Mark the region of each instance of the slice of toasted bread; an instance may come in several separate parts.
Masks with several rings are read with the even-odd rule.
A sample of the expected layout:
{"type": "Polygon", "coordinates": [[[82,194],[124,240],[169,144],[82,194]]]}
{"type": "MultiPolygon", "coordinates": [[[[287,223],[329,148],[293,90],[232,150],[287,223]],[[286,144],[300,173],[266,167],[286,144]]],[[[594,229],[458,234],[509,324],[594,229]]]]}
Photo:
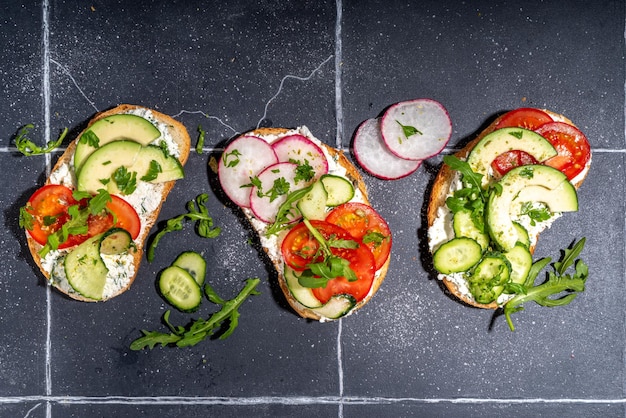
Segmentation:
{"type": "MultiPolygon", "coordinates": [[[[446,198],[449,196],[452,185],[456,181],[458,173],[445,164],[442,164],[432,186],[427,212],[428,228],[432,227],[438,216],[440,208],[446,207],[446,198]]],[[[449,292],[457,298],[467,304],[478,308],[489,309],[496,309],[501,306],[495,301],[488,304],[483,304],[476,302],[468,292],[461,291],[459,287],[451,278],[443,276],[442,280],[449,292]]],[[[504,114],[496,119],[475,138],[454,154],[457,157],[464,160],[480,140],[488,134],[494,131],[497,124],[504,114]]],[[[554,121],[564,122],[574,126],[571,120],[560,114],[545,109],[541,109],[552,117],[554,121]]],[[[587,175],[591,162],[590,158],[582,174],[576,178],[572,184],[578,189],[587,175]]],[[[534,253],[535,245],[531,245],[530,252],[534,253]]],[[[538,235],[530,242],[536,242],[538,235]]]]}
{"type": "MultiPolygon", "coordinates": [[[[166,130],[178,147],[178,158],[183,166],[188,159],[191,143],[190,137],[184,125],[171,117],[156,111],[139,106],[127,104],[122,104],[112,109],[99,113],[90,120],[87,128],[82,132],[69,144],[64,152],[58,159],[51,172],[51,176],[47,179],[46,184],[53,184],[54,174],[69,168],[70,172],[69,177],[76,177],[71,173],[73,169],[73,158],[77,143],[82,134],[96,121],[115,114],[138,113],[157,124],[161,130],[166,130]]],[[[156,221],[163,203],[174,185],[175,181],[170,181],[155,186],[154,191],[159,194],[156,208],[143,216],[140,233],[134,241],[136,251],[132,252],[132,262],[127,265],[127,272],[128,276],[123,285],[107,296],[102,299],[102,301],[115,297],[129,289],[136,277],[143,253],[145,243],[150,230],[156,221]]],[[[50,270],[44,267],[44,260],[40,257],[39,252],[42,248],[26,231],[27,243],[33,259],[49,283],[58,290],[72,298],[80,301],[93,302],[93,299],[86,298],[75,292],[67,285],[51,278],[50,270]]],[[[73,189],[70,179],[68,186],[73,189]]],[[[134,208],[139,213],[141,208],[134,208]]]]}
{"type": "MultiPolygon", "coordinates": [[[[293,296],[287,285],[284,273],[284,261],[281,254],[280,246],[287,232],[286,230],[279,234],[276,239],[271,240],[264,237],[265,225],[256,219],[250,209],[243,209],[244,213],[259,236],[264,250],[271,261],[277,272],[279,285],[287,301],[294,311],[302,317],[320,321],[329,321],[330,319],[322,316],[317,312],[299,303],[293,296]]],[[[360,191],[363,203],[369,204],[367,189],[362,177],[356,168],[341,151],[331,147],[316,139],[304,128],[300,130],[291,130],[284,128],[260,128],[245,134],[260,137],[270,142],[287,135],[295,133],[303,133],[309,138],[315,140],[316,144],[322,148],[328,159],[334,161],[336,165],[342,167],[345,171],[345,177],[353,183],[354,187],[360,191]]],[[[371,288],[366,297],[357,303],[348,314],[350,314],[364,306],[372,297],[376,293],[386,276],[390,260],[390,256],[383,266],[377,271],[371,288]]]]}

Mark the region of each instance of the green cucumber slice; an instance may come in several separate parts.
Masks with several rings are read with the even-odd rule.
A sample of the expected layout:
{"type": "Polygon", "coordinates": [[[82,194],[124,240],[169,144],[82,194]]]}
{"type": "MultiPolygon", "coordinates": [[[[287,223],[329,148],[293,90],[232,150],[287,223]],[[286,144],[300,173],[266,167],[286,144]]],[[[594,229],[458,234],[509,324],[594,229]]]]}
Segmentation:
{"type": "Polygon", "coordinates": [[[312,184],[311,190],[303,196],[297,204],[297,207],[300,211],[303,217],[310,220],[324,220],[326,217],[327,193],[323,185],[320,181],[317,181],[312,184]]]}
{"type": "Polygon", "coordinates": [[[180,254],[171,265],[177,266],[187,271],[194,279],[196,283],[201,287],[204,283],[206,274],[206,262],[203,257],[199,254],[193,251],[187,251],[180,254]]]}
{"type": "Polygon", "coordinates": [[[503,254],[511,264],[511,281],[515,283],[522,284],[524,283],[532,266],[533,262],[532,256],[527,246],[523,244],[519,243],[511,250],[503,254]]]}
{"type": "Polygon", "coordinates": [[[171,305],[182,312],[194,312],[200,305],[202,298],[202,292],[200,287],[189,273],[181,267],[175,266],[170,266],[163,270],[159,277],[158,283],[158,287],[161,294],[171,305]]]}
{"type": "Polygon", "coordinates": [[[478,264],[468,279],[469,290],[474,298],[478,303],[488,304],[496,300],[504,290],[504,285],[509,281],[511,272],[511,265],[507,258],[501,253],[488,253],[478,264]]]}
{"type": "Polygon", "coordinates": [[[327,200],[326,205],[333,207],[350,201],[354,197],[355,191],[353,184],[347,179],[340,176],[330,174],[326,174],[321,176],[320,180],[324,187],[327,193],[327,200]]]}
{"type": "Polygon", "coordinates": [[[472,212],[468,209],[463,209],[456,212],[453,217],[453,228],[456,237],[465,237],[474,239],[481,247],[485,251],[489,245],[489,238],[488,234],[480,230],[474,223],[471,217],[472,212]]]}
{"type": "Polygon", "coordinates": [[[124,253],[128,250],[133,242],[132,238],[129,232],[121,228],[112,228],[104,233],[100,242],[100,254],[112,255],[124,253]]]}
{"type": "Polygon", "coordinates": [[[64,267],[68,282],[73,289],[79,294],[87,298],[94,300],[101,300],[104,292],[108,270],[100,255],[100,245],[102,234],[90,238],[85,241],[72,250],[65,258],[64,263],[64,267]]]}
{"type": "Polygon", "coordinates": [[[334,295],[328,302],[322,306],[318,308],[313,308],[312,310],[321,316],[326,318],[333,319],[337,319],[344,316],[352,310],[356,304],[356,300],[350,295],[334,295]]]}
{"type": "Polygon", "coordinates": [[[311,288],[307,288],[300,285],[294,270],[285,264],[283,270],[287,286],[293,297],[302,305],[309,308],[318,308],[322,306],[322,303],[315,297],[311,288]]]}
{"type": "Polygon", "coordinates": [[[468,270],[479,262],[482,256],[482,248],[475,240],[465,237],[457,237],[441,245],[433,254],[433,262],[434,266],[440,273],[445,274],[464,272],[468,270]]]}

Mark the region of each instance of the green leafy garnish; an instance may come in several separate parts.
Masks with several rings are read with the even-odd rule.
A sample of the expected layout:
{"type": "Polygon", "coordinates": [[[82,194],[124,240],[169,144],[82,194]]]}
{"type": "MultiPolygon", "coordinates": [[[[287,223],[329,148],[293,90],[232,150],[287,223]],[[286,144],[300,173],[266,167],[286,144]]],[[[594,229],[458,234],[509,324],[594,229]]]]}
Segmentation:
{"type": "Polygon", "coordinates": [[[99,137],[92,131],[90,130],[81,135],[79,142],[87,144],[95,148],[99,148],[99,137]]]}
{"type": "Polygon", "coordinates": [[[112,178],[117,185],[118,188],[122,194],[127,195],[132,194],[136,189],[137,185],[136,172],[129,172],[125,166],[121,166],[113,172],[112,178]]]}
{"type": "Polygon", "coordinates": [[[133,341],[130,345],[130,350],[141,350],[147,348],[152,349],[157,345],[166,346],[174,343],[177,347],[186,347],[193,346],[223,329],[223,325],[227,323],[228,326],[224,332],[220,334],[219,338],[224,339],[231,335],[237,327],[240,314],[238,310],[248,296],[260,294],[255,288],[261,280],[257,278],[246,279],[246,284],[236,297],[230,300],[224,300],[206,283],[204,287],[205,293],[208,299],[222,308],[207,319],[197,318],[185,327],[172,325],[169,320],[170,310],[166,311],[163,317],[165,323],[171,332],[166,333],[142,330],[143,336],[133,341]]]}
{"type": "Polygon", "coordinates": [[[61,145],[62,142],[68,132],[68,128],[64,129],[57,140],[47,142],[46,147],[40,147],[28,138],[30,131],[34,128],[34,124],[27,124],[20,130],[15,140],[16,147],[24,156],[31,156],[49,153],[61,145]]]}
{"type": "Polygon", "coordinates": [[[235,149],[229,153],[224,153],[222,157],[225,166],[230,168],[235,167],[239,164],[240,160],[239,156],[243,155],[236,149],[235,149]]]}
{"type": "Polygon", "coordinates": [[[148,171],[145,175],[140,178],[140,180],[148,182],[156,179],[161,172],[162,174],[162,168],[160,164],[155,160],[151,160],[149,166],[148,171]]]}
{"type": "Polygon", "coordinates": [[[209,215],[208,210],[205,205],[208,199],[208,194],[200,194],[196,199],[188,202],[187,206],[188,213],[177,216],[166,221],[166,225],[164,229],[158,231],[147,250],[147,258],[149,262],[153,261],[155,249],[162,238],[166,233],[182,230],[185,219],[197,222],[196,227],[196,231],[199,236],[206,238],[216,238],[221,232],[221,228],[214,226],[213,218],[209,215]]]}
{"type": "Polygon", "coordinates": [[[307,267],[298,278],[298,280],[301,286],[311,288],[326,287],[328,281],[340,277],[344,277],[349,281],[353,281],[357,280],[357,276],[350,267],[350,262],[331,253],[331,248],[349,248],[353,249],[358,248],[358,243],[353,240],[338,239],[334,236],[325,239],[316,228],[312,225],[308,219],[304,219],[303,221],[309,231],[319,244],[317,252],[311,259],[317,259],[322,257],[322,261],[308,264],[307,267]]]}
{"type": "Polygon", "coordinates": [[[205,140],[205,131],[203,130],[201,125],[198,125],[198,130],[199,134],[198,141],[196,145],[196,153],[198,154],[202,154],[205,140]]]}
{"type": "Polygon", "coordinates": [[[551,218],[552,214],[546,206],[537,207],[531,202],[524,202],[521,207],[521,211],[520,214],[529,216],[531,225],[535,226],[537,222],[545,221],[551,218]]]}
{"type": "Polygon", "coordinates": [[[533,285],[540,271],[550,263],[551,258],[543,258],[534,263],[524,283],[515,296],[504,305],[503,311],[510,329],[514,331],[514,326],[510,316],[514,313],[523,310],[522,304],[533,301],[542,306],[552,307],[568,305],[580,292],[585,290],[585,283],[588,276],[588,266],[581,260],[577,258],[585,245],[585,238],[583,238],[564,251],[560,261],[553,263],[553,271],[547,271],[547,280],[538,285],[533,285]],[[573,274],[565,274],[571,266],[575,267],[573,274]]]}
{"type": "Polygon", "coordinates": [[[302,162],[298,160],[290,159],[289,162],[297,164],[296,171],[296,175],[293,181],[297,184],[299,181],[303,181],[307,182],[311,180],[315,175],[315,171],[313,167],[309,163],[306,159],[302,162]]]}
{"type": "Polygon", "coordinates": [[[407,125],[403,125],[400,121],[396,120],[396,121],[401,127],[406,138],[410,138],[409,137],[417,134],[422,135],[424,134],[416,128],[412,126],[407,125]]]}
{"type": "Polygon", "coordinates": [[[270,225],[266,231],[266,235],[269,236],[277,233],[284,229],[289,223],[299,212],[295,213],[293,212],[298,210],[293,204],[303,198],[313,187],[313,184],[304,188],[296,190],[288,194],[285,201],[280,205],[276,216],[276,220],[270,225]]]}
{"type": "Polygon", "coordinates": [[[447,155],[443,157],[444,163],[454,170],[460,172],[462,181],[464,187],[454,192],[453,195],[446,199],[446,204],[453,213],[463,210],[470,210],[472,220],[476,227],[481,231],[485,231],[484,222],[484,216],[485,206],[488,199],[488,191],[482,189],[482,181],[483,175],[478,173],[473,172],[469,164],[452,155],[447,155]]]}

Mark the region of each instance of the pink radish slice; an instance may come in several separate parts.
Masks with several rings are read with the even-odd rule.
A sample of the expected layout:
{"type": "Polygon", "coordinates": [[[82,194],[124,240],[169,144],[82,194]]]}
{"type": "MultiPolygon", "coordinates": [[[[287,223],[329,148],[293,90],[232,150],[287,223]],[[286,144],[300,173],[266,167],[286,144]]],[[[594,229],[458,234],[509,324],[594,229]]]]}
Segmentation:
{"type": "Polygon", "coordinates": [[[421,164],[421,160],[409,160],[400,158],[391,152],[386,145],[381,135],[379,119],[366,119],[358,128],[353,141],[353,151],[357,161],[361,167],[371,174],[379,178],[386,180],[393,180],[402,178],[414,173],[421,164]]]}
{"type": "Polygon", "coordinates": [[[218,174],[220,183],[224,191],[232,201],[241,207],[250,207],[250,187],[245,187],[251,183],[251,179],[267,167],[277,163],[278,159],[270,144],[260,138],[254,136],[246,135],[237,138],[226,147],[218,163],[218,174]]]}
{"type": "Polygon", "coordinates": [[[250,208],[258,219],[267,223],[273,223],[276,219],[276,215],[280,206],[284,203],[289,193],[294,191],[307,185],[300,181],[296,185],[297,164],[288,162],[279,162],[266,168],[257,175],[257,180],[260,184],[260,188],[257,184],[249,191],[250,195],[250,208]],[[279,191],[277,183],[284,183],[288,184],[288,188],[272,196],[272,191],[279,191]]]}
{"type": "Polygon", "coordinates": [[[328,162],[321,148],[311,140],[302,135],[294,134],[279,139],[273,142],[272,146],[280,162],[298,161],[301,164],[308,162],[315,172],[315,178],[319,178],[322,175],[328,173],[328,162]]]}
{"type": "Polygon", "coordinates": [[[447,144],[451,136],[452,126],[450,118],[445,108],[439,103],[430,99],[416,99],[395,104],[388,108],[383,115],[381,121],[381,133],[384,140],[391,152],[401,158],[413,160],[422,160],[438,154],[447,144]]]}

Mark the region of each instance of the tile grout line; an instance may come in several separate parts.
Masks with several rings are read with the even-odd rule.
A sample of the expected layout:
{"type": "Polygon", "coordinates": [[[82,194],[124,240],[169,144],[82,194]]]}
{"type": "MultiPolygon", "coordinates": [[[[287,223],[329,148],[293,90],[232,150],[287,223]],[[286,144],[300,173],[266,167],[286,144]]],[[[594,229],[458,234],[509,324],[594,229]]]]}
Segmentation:
{"type": "MultiPolygon", "coordinates": [[[[335,44],[335,101],[336,123],[336,140],[335,147],[338,149],[343,149],[343,137],[344,133],[343,126],[342,80],[342,7],[342,0],[336,0],[335,44]]],[[[338,418],[343,418],[343,412],[344,406],[343,402],[344,390],[343,360],[342,351],[342,326],[343,322],[340,318],[338,322],[337,339],[337,358],[339,394],[338,418]]]]}
{"type": "MultiPolygon", "coordinates": [[[[624,88],[625,98],[623,114],[624,119],[623,134],[626,139],[626,79],[624,80],[624,88]]],[[[626,361],[624,360],[626,357],[626,344],[622,350],[622,356],[623,360],[622,367],[622,374],[626,369],[626,361]]],[[[626,398],[626,387],[622,378],[622,396],[626,398]]],[[[626,14],[622,17],[625,24],[623,36],[626,42],[626,14]]],[[[622,251],[622,257],[624,258],[626,254],[626,244],[625,242],[622,251]]],[[[623,189],[626,189],[626,185],[622,185],[623,189]]],[[[622,310],[622,318],[625,314],[622,310]]],[[[623,332],[626,327],[626,324],[623,327],[623,332]]],[[[623,230],[626,232],[626,225],[623,230]]],[[[623,170],[626,171],[626,168],[623,170]]],[[[623,321],[624,324],[626,321],[623,321]]]]}
{"type": "MultiPolygon", "coordinates": [[[[50,6],[48,0],[44,0],[42,4],[42,15],[43,69],[43,87],[44,137],[47,142],[50,137],[51,128],[50,113],[50,90],[50,73],[49,14],[50,6]]],[[[45,354],[45,392],[47,396],[52,396],[51,369],[51,292],[50,286],[46,286],[46,331],[45,354]]],[[[45,157],[46,171],[48,176],[51,169],[51,155],[47,153],[45,157]]],[[[50,418],[52,414],[50,402],[46,402],[46,417],[50,418]]]]}

